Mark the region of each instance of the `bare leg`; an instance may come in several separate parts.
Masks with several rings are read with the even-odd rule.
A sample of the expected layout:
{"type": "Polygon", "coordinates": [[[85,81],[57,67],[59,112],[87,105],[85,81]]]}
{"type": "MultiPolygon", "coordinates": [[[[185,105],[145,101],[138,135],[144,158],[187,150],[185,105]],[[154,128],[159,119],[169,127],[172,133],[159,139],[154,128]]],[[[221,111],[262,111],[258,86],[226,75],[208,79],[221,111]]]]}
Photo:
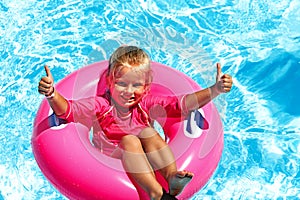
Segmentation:
{"type": "Polygon", "coordinates": [[[155,130],[151,128],[146,128],[140,133],[139,137],[143,146],[144,151],[145,151],[149,161],[154,169],[159,171],[167,181],[169,184],[169,193],[175,196],[179,194],[190,181],[193,177],[193,173],[186,171],[177,171],[177,168],[174,156],[171,150],[164,140],[163,140],[155,130]]]}
{"type": "Polygon", "coordinates": [[[144,189],[152,200],[160,200],[163,194],[162,186],[156,181],[155,175],[151,166],[146,156],[139,138],[135,136],[131,135],[127,135],[122,138],[120,145],[123,150],[122,161],[124,167],[128,175],[134,181],[144,189]]]}

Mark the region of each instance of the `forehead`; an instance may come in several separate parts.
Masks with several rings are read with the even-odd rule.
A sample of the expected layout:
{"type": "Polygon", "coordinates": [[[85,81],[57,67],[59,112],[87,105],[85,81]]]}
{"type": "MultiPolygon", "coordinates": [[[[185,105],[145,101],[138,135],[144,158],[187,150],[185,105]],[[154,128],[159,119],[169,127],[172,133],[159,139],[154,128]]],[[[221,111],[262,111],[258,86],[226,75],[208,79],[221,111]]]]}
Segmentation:
{"type": "Polygon", "coordinates": [[[118,69],[120,70],[117,70],[115,74],[115,78],[120,79],[120,78],[124,79],[128,78],[133,79],[131,78],[140,79],[144,79],[145,77],[146,72],[143,70],[139,69],[136,67],[129,67],[131,68],[124,66],[123,66],[118,69]]]}

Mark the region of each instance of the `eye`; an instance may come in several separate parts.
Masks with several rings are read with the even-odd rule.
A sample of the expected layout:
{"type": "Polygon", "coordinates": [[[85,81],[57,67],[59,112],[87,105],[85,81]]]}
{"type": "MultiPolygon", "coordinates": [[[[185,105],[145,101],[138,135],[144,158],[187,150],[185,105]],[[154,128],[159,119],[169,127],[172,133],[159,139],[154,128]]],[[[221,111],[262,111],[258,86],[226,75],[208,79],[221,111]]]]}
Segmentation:
{"type": "Polygon", "coordinates": [[[116,81],[115,84],[122,87],[126,87],[127,85],[125,82],[121,81],[116,81]]]}
{"type": "Polygon", "coordinates": [[[134,82],[133,87],[141,87],[145,85],[141,83],[140,83],[135,83],[134,82]]]}

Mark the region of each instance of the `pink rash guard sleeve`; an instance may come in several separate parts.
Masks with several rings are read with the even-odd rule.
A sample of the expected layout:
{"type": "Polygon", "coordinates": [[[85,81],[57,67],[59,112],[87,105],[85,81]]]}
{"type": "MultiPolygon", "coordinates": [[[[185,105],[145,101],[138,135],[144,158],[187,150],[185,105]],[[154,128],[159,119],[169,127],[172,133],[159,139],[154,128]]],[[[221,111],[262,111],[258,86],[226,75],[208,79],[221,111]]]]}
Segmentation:
{"type": "Polygon", "coordinates": [[[185,95],[177,97],[178,96],[155,96],[149,95],[145,97],[144,96],[143,102],[142,100],[141,106],[145,108],[145,110],[148,110],[149,115],[151,119],[164,118],[184,118],[188,114],[188,110],[186,108],[183,103],[185,98],[185,95]]]}
{"type": "Polygon", "coordinates": [[[85,98],[78,100],[67,100],[68,104],[67,110],[66,110],[65,114],[58,116],[59,118],[64,119],[68,122],[79,122],[85,124],[89,124],[97,118],[97,114],[100,115],[105,112],[108,107],[109,107],[109,103],[106,99],[96,96],[98,97],[91,97],[85,98]]]}

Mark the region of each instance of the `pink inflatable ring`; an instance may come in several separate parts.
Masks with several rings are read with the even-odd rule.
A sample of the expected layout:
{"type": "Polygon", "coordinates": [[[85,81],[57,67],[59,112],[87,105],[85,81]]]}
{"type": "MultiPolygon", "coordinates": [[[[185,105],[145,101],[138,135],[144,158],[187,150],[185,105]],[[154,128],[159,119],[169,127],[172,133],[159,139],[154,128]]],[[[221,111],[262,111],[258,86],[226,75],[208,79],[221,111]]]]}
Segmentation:
{"type": "MultiPolygon", "coordinates": [[[[129,200],[139,199],[139,195],[136,188],[129,179],[124,171],[120,160],[109,157],[103,154],[93,146],[90,140],[90,128],[78,123],[73,123],[63,124],[60,119],[56,118],[49,106],[46,100],[43,100],[38,111],[35,119],[32,140],[32,147],[35,158],[41,170],[48,180],[64,195],[70,199],[120,199],[129,200]]],[[[213,103],[209,103],[202,108],[191,113],[189,117],[184,121],[177,119],[166,119],[163,127],[157,127],[164,129],[164,135],[175,156],[177,165],[179,171],[185,169],[191,171],[195,174],[192,180],[178,197],[180,199],[187,199],[192,196],[203,187],[212,175],[216,168],[221,157],[223,146],[223,133],[222,124],[218,113],[213,103]]],[[[57,84],[56,89],[67,98],[72,99],[96,95],[99,89],[104,87],[98,84],[99,76],[108,66],[108,61],[103,61],[82,68],[69,75],[57,84]]],[[[195,91],[201,89],[195,82],[184,74],[170,67],[165,66],[159,63],[152,62],[152,67],[154,75],[153,84],[150,92],[160,95],[179,95],[195,91]]],[[[167,183],[158,174],[158,179],[166,190],[168,188],[167,183]]]]}

